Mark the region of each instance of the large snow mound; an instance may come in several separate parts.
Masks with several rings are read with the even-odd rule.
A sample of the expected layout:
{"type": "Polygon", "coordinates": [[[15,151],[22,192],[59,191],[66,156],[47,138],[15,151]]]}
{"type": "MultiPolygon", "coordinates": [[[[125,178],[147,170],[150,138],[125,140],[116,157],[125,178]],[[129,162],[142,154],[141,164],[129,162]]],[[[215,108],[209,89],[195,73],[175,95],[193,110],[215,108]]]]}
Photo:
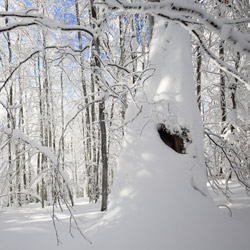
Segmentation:
{"type": "Polygon", "coordinates": [[[232,249],[250,250],[249,238],[250,228],[233,220],[219,210],[205,190],[204,168],[204,160],[202,156],[202,128],[194,92],[189,35],[182,27],[176,24],[170,24],[166,30],[164,22],[159,22],[156,26],[150,54],[152,65],[156,70],[155,74],[147,82],[143,91],[137,95],[139,102],[131,105],[127,114],[127,121],[131,121],[126,129],[124,149],[120,158],[118,173],[113,190],[109,210],[101,221],[87,233],[93,241],[92,249],[146,250],[185,249],[201,250],[212,249],[232,249]],[[179,126],[185,126],[190,130],[192,141],[187,154],[178,154],[162,142],[157,131],[157,125],[160,121],[174,129],[179,126]],[[141,109],[138,115],[138,105],[141,109]]]}

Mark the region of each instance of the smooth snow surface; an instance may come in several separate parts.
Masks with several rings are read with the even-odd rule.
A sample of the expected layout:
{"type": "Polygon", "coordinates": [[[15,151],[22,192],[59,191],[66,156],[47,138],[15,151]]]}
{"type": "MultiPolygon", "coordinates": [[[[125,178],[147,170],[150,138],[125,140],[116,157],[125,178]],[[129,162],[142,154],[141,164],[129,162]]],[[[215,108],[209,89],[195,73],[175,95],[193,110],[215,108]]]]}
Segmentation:
{"type": "MultiPolygon", "coordinates": [[[[0,211],[0,250],[53,250],[57,249],[64,250],[68,250],[73,249],[78,250],[83,249],[83,247],[86,243],[86,241],[75,228],[74,223],[71,224],[73,225],[72,232],[74,238],[71,237],[70,230],[69,214],[64,206],[63,214],[59,209],[56,209],[56,213],[58,221],[56,223],[60,240],[62,244],[58,246],[57,245],[56,235],[51,217],[52,215],[52,209],[51,207],[43,209],[40,208],[40,204],[30,204],[24,208],[14,209],[7,209],[0,211]]],[[[80,227],[83,231],[99,221],[102,216],[102,212],[99,212],[100,204],[89,204],[88,199],[81,199],[76,201],[76,205],[74,208],[74,213],[80,227]]]]}
{"type": "MultiPolygon", "coordinates": [[[[144,89],[137,96],[138,103],[130,105],[127,116],[127,121],[131,121],[126,129],[124,150],[121,155],[117,175],[110,200],[109,209],[99,221],[85,231],[85,235],[93,242],[92,246],[78,236],[74,242],[63,225],[62,238],[63,244],[58,249],[129,250],[237,250],[250,250],[250,226],[231,219],[227,214],[220,211],[207,193],[205,184],[203,159],[200,155],[202,151],[202,127],[195,99],[191,60],[191,50],[188,33],[176,24],[170,24],[166,30],[164,22],[159,22],[154,32],[150,56],[152,65],[156,70],[155,74],[147,82],[144,89]],[[183,126],[189,129],[192,142],[189,146],[186,154],[178,154],[162,142],[156,129],[159,122],[164,122],[172,131],[180,129],[179,126],[183,126]],[[138,115],[138,109],[141,105],[141,111],[138,115]]],[[[6,225],[7,232],[2,224],[0,235],[1,249],[8,250],[57,249],[51,241],[55,239],[51,231],[47,232],[46,226],[49,222],[49,218],[37,215],[37,228],[28,227],[29,221],[23,225],[11,215],[9,221],[4,217],[10,215],[2,213],[0,219],[6,223],[12,223],[12,227],[6,225]]],[[[93,218],[97,221],[100,215],[94,213],[93,218]]],[[[76,209],[81,221],[80,210],[76,209]]],[[[81,224],[85,224],[83,218],[81,224]]]]}

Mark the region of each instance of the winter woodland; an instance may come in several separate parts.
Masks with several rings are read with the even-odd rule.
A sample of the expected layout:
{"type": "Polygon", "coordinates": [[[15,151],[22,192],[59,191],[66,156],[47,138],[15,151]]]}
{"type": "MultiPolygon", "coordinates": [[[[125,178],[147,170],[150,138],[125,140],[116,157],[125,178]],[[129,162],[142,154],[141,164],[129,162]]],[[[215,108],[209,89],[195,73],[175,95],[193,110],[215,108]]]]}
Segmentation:
{"type": "MultiPolygon", "coordinates": [[[[247,195],[250,189],[250,58],[250,2],[246,0],[213,0],[209,1],[187,0],[109,0],[105,1],[85,0],[0,0],[0,205],[0,209],[17,209],[36,204],[43,209],[52,209],[52,219],[58,240],[56,208],[65,208],[70,214],[70,221],[83,236],[87,247],[90,240],[82,232],[74,215],[75,204],[80,198],[88,199],[90,205],[96,203],[101,211],[106,211],[103,219],[96,228],[107,225],[113,220],[115,225],[99,232],[95,227],[89,235],[97,241],[95,249],[164,249],[168,246],[172,249],[236,249],[237,245],[232,238],[226,243],[201,248],[206,240],[201,233],[192,229],[182,241],[189,242],[191,232],[199,238],[195,245],[179,248],[172,243],[164,244],[166,230],[178,242],[177,234],[190,230],[181,224],[170,231],[164,227],[172,221],[162,217],[167,214],[185,217],[185,225],[191,224],[196,216],[200,223],[193,223],[196,228],[206,223],[205,234],[216,225],[202,219],[207,216],[221,223],[217,230],[224,233],[212,235],[216,239],[242,231],[237,223],[230,232],[230,221],[221,219],[208,196],[207,183],[213,192],[219,193],[229,200],[231,193],[230,183],[241,185],[247,195]],[[135,233],[131,228],[136,220],[143,232],[135,233]],[[161,229],[155,238],[148,226],[161,229]],[[128,242],[121,245],[121,237],[126,232],[128,242]],[[149,240],[144,246],[139,241],[145,238],[149,240]],[[117,220],[122,225],[117,227],[117,220]]],[[[244,233],[234,237],[242,242],[242,249],[249,249],[250,243],[244,240],[250,228],[242,229],[244,233]]]]}

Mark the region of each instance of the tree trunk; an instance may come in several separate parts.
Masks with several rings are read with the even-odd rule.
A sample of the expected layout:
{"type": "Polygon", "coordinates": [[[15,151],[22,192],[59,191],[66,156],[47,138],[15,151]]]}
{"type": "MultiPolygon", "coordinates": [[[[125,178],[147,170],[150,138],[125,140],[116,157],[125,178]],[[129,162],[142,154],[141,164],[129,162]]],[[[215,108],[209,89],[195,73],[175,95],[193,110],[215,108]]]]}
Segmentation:
{"type": "MultiPolygon", "coordinates": [[[[102,168],[102,200],[101,211],[103,211],[107,210],[108,194],[108,165],[107,144],[107,133],[106,129],[105,112],[105,97],[103,97],[103,99],[99,104],[99,122],[101,134],[100,133],[101,139],[101,146],[102,168]]],[[[94,38],[93,39],[93,48],[98,55],[100,55],[100,42],[98,37],[94,38]]],[[[94,0],[90,0],[90,7],[91,15],[92,19],[97,20],[97,15],[96,8],[93,4],[94,0]]],[[[95,82],[100,88],[101,84],[101,79],[102,78],[97,75],[102,73],[100,72],[95,70],[94,72],[94,76],[95,82]]],[[[99,70],[101,67],[99,60],[95,56],[94,59],[95,65],[99,70]]]]}
{"type": "MultiPolygon", "coordinates": [[[[221,115],[222,129],[222,133],[224,133],[225,129],[225,124],[227,119],[226,108],[226,94],[225,79],[225,75],[224,71],[220,69],[220,99],[221,115]]],[[[225,43],[226,42],[222,41],[219,46],[219,57],[223,62],[224,60],[224,47],[225,43]]]]}
{"type": "Polygon", "coordinates": [[[197,57],[196,61],[197,59],[196,75],[196,89],[197,101],[200,112],[201,110],[201,62],[202,64],[201,53],[200,47],[201,46],[197,45],[197,57]]]}
{"type": "Polygon", "coordinates": [[[101,146],[102,166],[102,200],[101,211],[103,211],[107,210],[108,194],[108,167],[107,148],[107,135],[106,131],[105,114],[105,101],[102,101],[99,105],[99,118],[101,134],[101,146]]]}
{"type": "MultiPolygon", "coordinates": [[[[12,180],[13,176],[13,166],[12,157],[13,159],[12,152],[12,146],[10,140],[11,136],[9,136],[8,141],[9,139],[8,146],[8,160],[9,168],[8,166],[9,176],[9,206],[13,206],[12,205],[14,201],[13,192],[13,184],[12,180]]],[[[10,38],[10,34],[8,31],[6,37],[8,49],[8,60],[9,66],[11,65],[12,61],[12,54],[10,38]]],[[[15,126],[11,110],[7,111],[7,127],[12,129],[16,127],[13,126],[15,126]]],[[[7,97],[8,103],[11,107],[13,104],[13,84],[11,81],[8,95],[7,97]]],[[[5,0],[5,11],[8,11],[9,7],[9,3],[8,0],[5,0]]],[[[6,17],[5,22],[5,24],[8,25],[8,20],[6,17]]]]}
{"type": "MultiPolygon", "coordinates": [[[[233,114],[235,117],[236,119],[236,111],[237,107],[236,98],[236,93],[238,80],[239,79],[235,78],[235,83],[233,83],[230,87],[231,93],[232,109],[233,114]]],[[[237,52],[237,56],[235,62],[235,68],[238,72],[240,60],[240,54],[241,53],[237,52]]],[[[232,133],[234,133],[234,130],[235,128],[233,124],[231,124],[230,128],[232,133]]]]}
{"type": "MultiPolygon", "coordinates": [[[[85,111],[83,112],[82,123],[84,143],[85,152],[84,153],[85,166],[87,171],[88,179],[88,191],[87,192],[90,199],[91,200],[92,200],[92,196],[91,187],[89,187],[89,185],[92,185],[92,180],[91,171],[93,166],[91,164],[93,155],[92,154],[92,143],[91,118],[91,114],[89,106],[88,107],[89,101],[88,90],[84,73],[84,63],[83,54],[84,53],[80,52],[80,61],[81,81],[83,97],[83,105],[86,105],[85,111]]],[[[75,0],[75,8],[77,24],[81,25],[80,15],[79,10],[79,0],[75,0]]],[[[83,48],[83,41],[81,32],[79,30],[78,35],[78,45],[80,50],[84,49],[83,48]]],[[[92,118],[93,120],[93,115],[92,118]]]]}

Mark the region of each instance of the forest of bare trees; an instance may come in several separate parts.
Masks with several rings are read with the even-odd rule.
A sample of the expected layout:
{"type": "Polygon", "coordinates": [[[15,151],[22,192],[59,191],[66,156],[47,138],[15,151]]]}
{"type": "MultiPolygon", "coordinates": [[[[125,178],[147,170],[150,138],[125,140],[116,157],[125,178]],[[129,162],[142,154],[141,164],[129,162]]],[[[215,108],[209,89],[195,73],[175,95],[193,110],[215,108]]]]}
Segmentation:
{"type": "Polygon", "coordinates": [[[213,188],[222,191],[227,197],[228,187],[223,184],[234,178],[249,190],[250,164],[250,101],[249,97],[250,51],[250,32],[249,28],[250,14],[250,3],[246,0],[178,1],[114,1],[74,0],[69,1],[11,0],[0,1],[0,168],[0,206],[22,206],[29,203],[38,202],[43,207],[64,202],[73,207],[75,198],[88,197],[91,203],[102,199],[101,211],[106,210],[108,197],[112,189],[119,153],[123,146],[123,140],[126,110],[130,102],[137,102],[134,94],[155,71],[148,61],[149,46],[152,27],[152,17],[159,17],[168,22],[177,22],[190,32],[192,39],[194,77],[196,84],[197,104],[200,110],[204,127],[204,147],[208,180],[213,188]]]}

